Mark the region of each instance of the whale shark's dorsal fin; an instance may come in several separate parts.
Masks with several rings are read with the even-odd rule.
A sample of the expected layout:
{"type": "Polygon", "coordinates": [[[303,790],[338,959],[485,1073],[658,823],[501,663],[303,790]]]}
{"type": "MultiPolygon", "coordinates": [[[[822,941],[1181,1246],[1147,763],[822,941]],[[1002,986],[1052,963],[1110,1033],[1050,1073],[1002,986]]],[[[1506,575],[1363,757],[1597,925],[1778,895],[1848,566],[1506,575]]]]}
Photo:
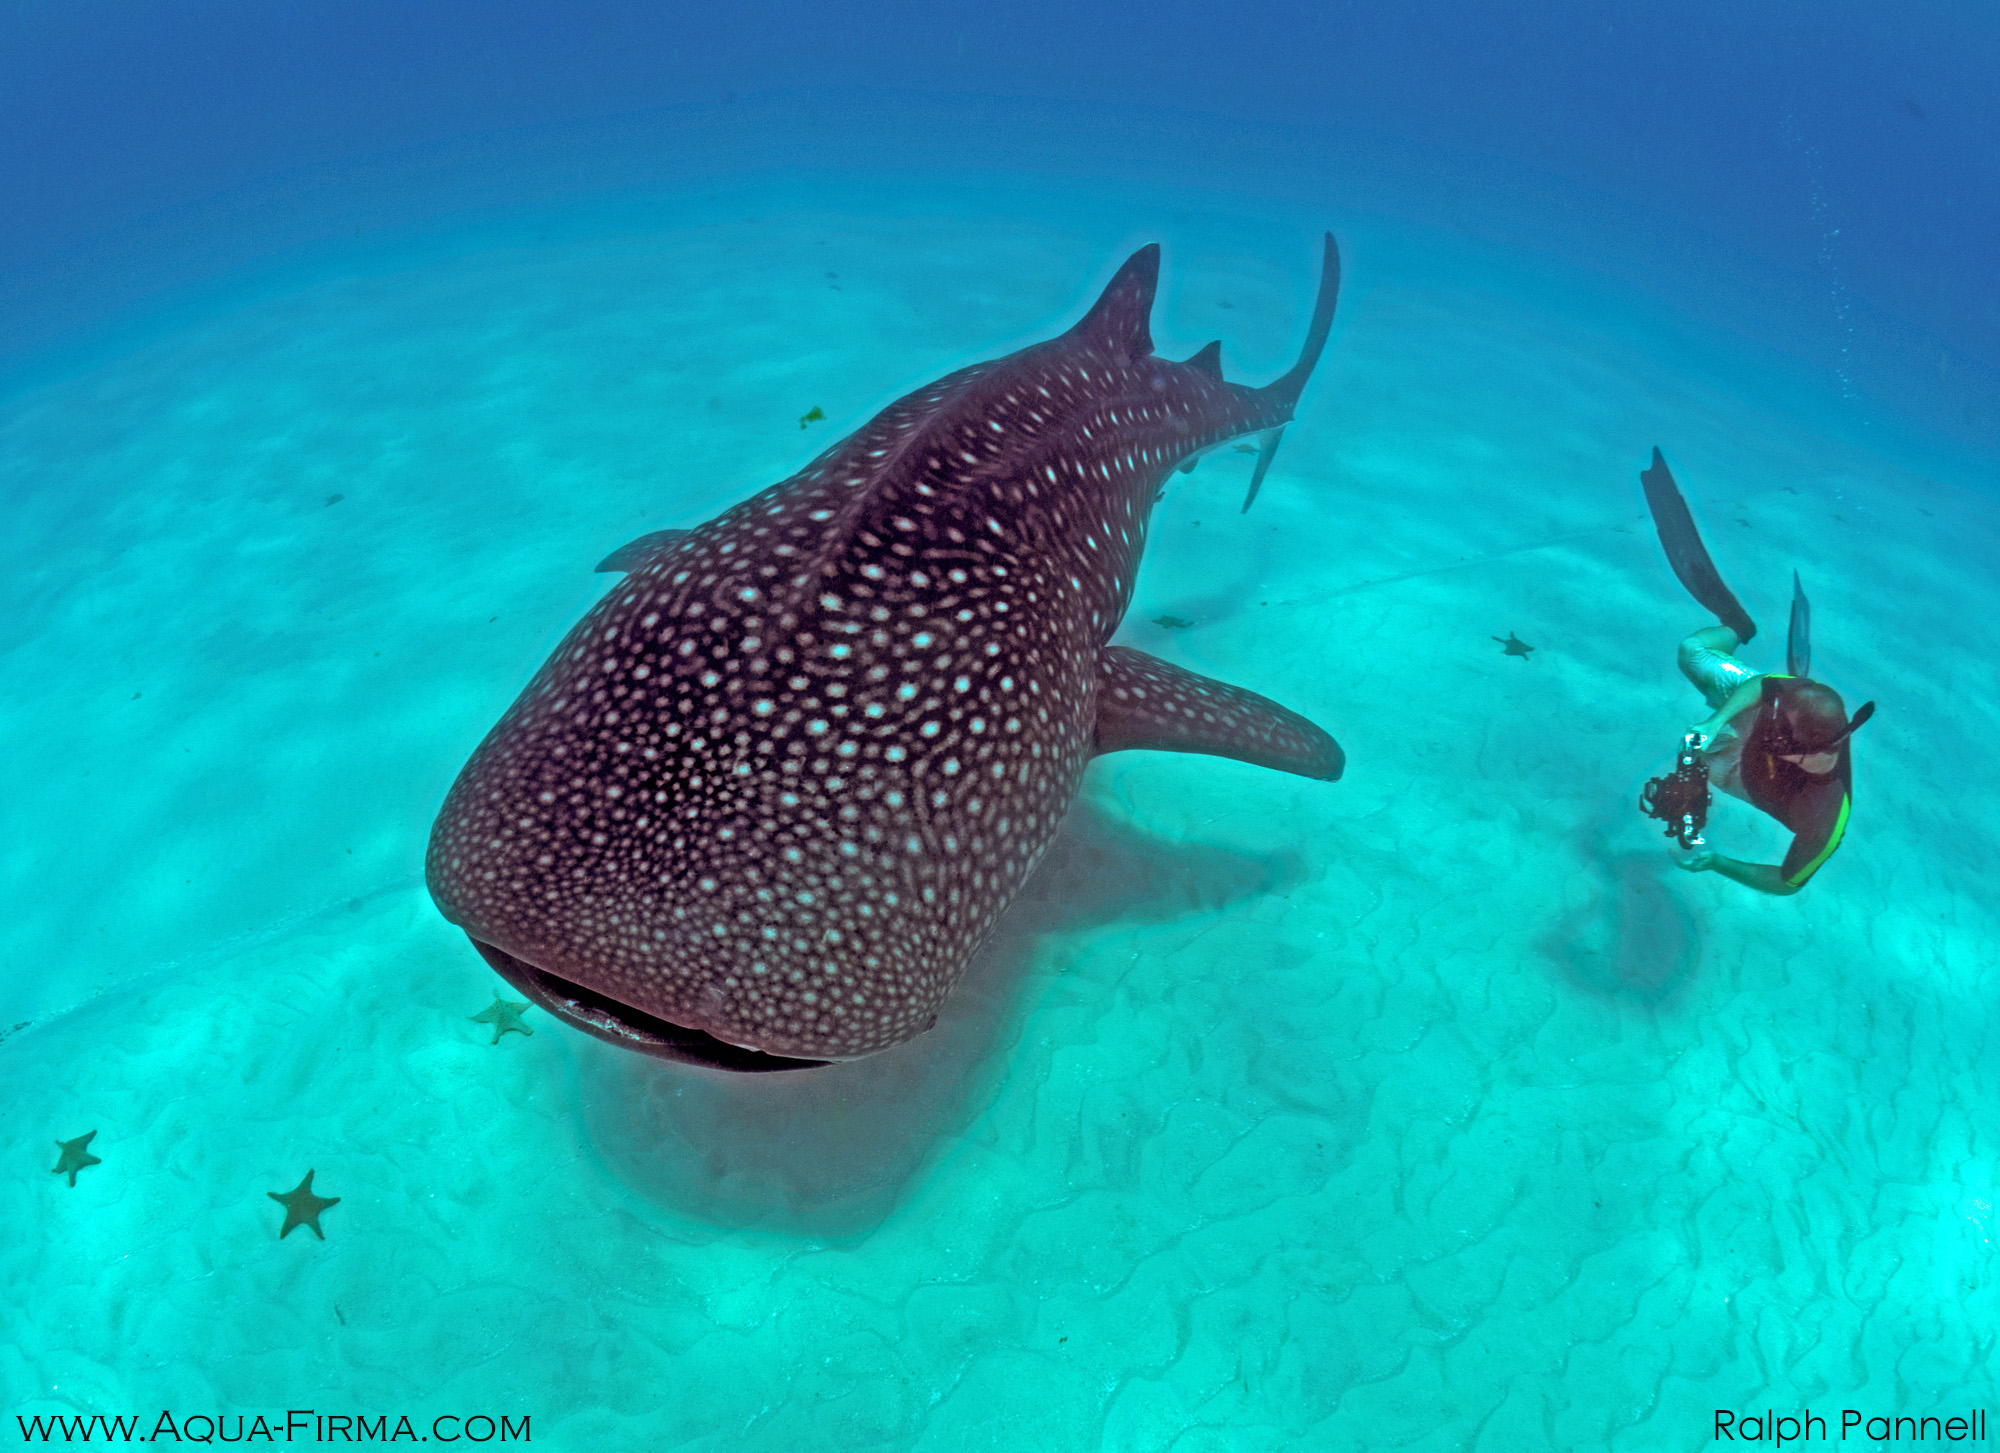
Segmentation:
{"type": "Polygon", "coordinates": [[[1213,340],[1184,362],[1184,365],[1202,370],[1219,380],[1223,377],[1221,365],[1221,340],[1213,340]]]}
{"type": "Polygon", "coordinates": [[[1112,352],[1135,358],[1151,354],[1153,346],[1148,324],[1157,285],[1160,262],[1160,245],[1150,244],[1136,252],[1123,264],[1089,312],[1070,332],[1075,336],[1083,337],[1112,352]]]}

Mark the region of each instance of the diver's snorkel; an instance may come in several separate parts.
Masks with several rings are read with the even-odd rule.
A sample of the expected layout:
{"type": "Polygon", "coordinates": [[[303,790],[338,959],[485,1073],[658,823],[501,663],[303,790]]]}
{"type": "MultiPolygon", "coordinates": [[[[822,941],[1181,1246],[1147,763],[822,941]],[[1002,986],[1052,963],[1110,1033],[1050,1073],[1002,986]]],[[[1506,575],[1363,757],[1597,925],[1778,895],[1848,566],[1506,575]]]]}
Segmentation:
{"type": "Polygon", "coordinates": [[[1774,729],[1771,747],[1773,754],[1790,761],[1801,755],[1833,755],[1875,713],[1876,703],[1872,700],[1865,703],[1847,719],[1839,732],[1826,741],[1813,741],[1803,736],[1797,727],[1794,713],[1786,711],[1783,696],[1771,690],[1766,697],[1763,717],[1774,729]]]}

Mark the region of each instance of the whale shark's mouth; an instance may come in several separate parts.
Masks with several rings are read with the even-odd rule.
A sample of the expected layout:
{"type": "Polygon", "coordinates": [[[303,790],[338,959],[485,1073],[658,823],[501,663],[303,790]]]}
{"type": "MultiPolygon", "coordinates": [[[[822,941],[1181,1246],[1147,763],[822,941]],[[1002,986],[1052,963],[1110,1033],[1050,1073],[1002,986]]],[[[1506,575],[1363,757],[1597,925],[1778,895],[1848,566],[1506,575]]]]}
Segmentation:
{"type": "Polygon", "coordinates": [[[736,1072],[773,1072],[821,1067],[830,1061],[783,1057],[730,1044],[700,1030],[678,1025],[623,1004],[597,992],[537,968],[473,937],[474,946],[502,978],[545,1010],[574,1027],[613,1044],[659,1058],[736,1072]]]}

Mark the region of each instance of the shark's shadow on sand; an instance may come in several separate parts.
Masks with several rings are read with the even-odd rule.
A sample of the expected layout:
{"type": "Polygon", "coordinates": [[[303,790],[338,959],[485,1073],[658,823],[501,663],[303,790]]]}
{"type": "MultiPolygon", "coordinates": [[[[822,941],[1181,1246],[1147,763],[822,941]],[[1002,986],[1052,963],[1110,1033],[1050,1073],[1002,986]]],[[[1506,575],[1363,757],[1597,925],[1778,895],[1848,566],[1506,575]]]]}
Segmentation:
{"type": "Polygon", "coordinates": [[[1668,888],[1671,871],[1658,851],[1634,852],[1616,847],[1622,816],[1605,812],[1578,827],[1582,859],[1596,865],[1589,900],[1559,917],[1537,945],[1572,985],[1607,1000],[1661,1006],[1673,1004],[1692,978],[1700,957],[1700,942],[1693,917],[1668,888]]]}
{"type": "Polygon", "coordinates": [[[773,1075],[732,1075],[646,1059],[593,1043],[582,1056],[580,1087],[586,1133],[607,1164],[652,1202],[720,1227],[751,1226],[815,1239],[854,1237],[879,1225],[986,1102],[1012,1060],[1006,1046],[1019,1034],[1028,1006],[1038,943],[1046,936],[1122,922],[1158,921],[1292,888],[1307,875],[1303,858],[1285,850],[1261,855],[1149,835],[1084,796],[1072,810],[1047,855],[975,960],[931,1031],[889,1051],[825,1069],[773,1075]]]}

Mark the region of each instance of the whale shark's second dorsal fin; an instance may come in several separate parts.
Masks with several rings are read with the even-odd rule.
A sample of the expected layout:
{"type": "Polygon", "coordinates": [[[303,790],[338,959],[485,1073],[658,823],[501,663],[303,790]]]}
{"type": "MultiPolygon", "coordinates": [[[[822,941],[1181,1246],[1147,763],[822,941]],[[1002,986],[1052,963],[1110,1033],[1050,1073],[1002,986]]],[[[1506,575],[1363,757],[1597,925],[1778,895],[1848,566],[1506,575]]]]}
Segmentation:
{"type": "Polygon", "coordinates": [[[1185,361],[1185,366],[1196,368],[1219,380],[1223,377],[1221,363],[1221,341],[1218,339],[1211,342],[1185,361]]]}
{"type": "Polygon", "coordinates": [[[1121,267],[1090,310],[1071,331],[1071,335],[1089,340],[1105,350],[1135,358],[1151,354],[1153,346],[1148,322],[1157,286],[1160,261],[1160,245],[1150,244],[1134,253],[1121,267]]]}

